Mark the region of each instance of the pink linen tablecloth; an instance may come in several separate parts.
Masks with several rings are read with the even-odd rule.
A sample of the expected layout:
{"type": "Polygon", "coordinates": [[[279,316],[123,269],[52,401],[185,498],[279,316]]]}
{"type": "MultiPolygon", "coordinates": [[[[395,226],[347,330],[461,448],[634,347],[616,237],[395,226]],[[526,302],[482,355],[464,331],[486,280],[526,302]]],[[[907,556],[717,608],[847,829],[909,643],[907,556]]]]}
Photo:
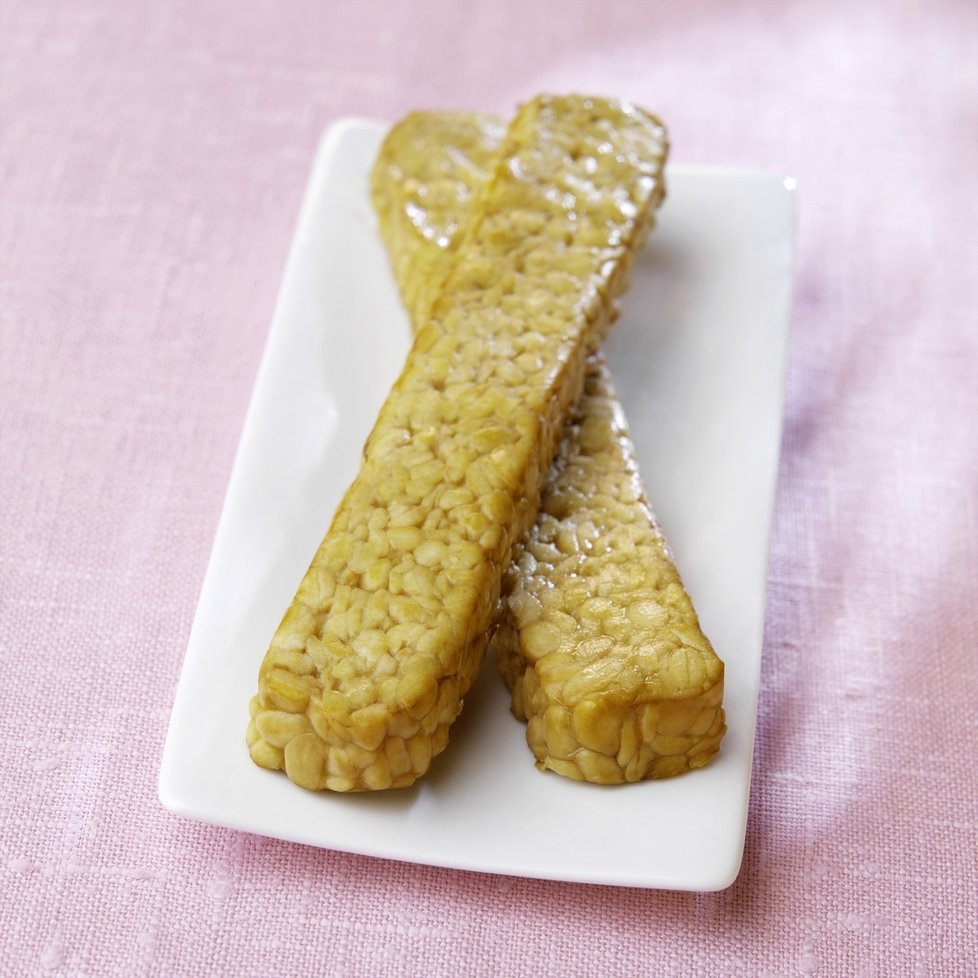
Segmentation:
{"type": "Polygon", "coordinates": [[[0,5],[0,438],[0,976],[386,976],[548,975],[889,976],[975,976],[978,921],[978,710],[978,6],[976,2],[601,2],[289,2],[4,0],[0,5]],[[557,884],[400,864],[281,843],[179,819],[160,808],[155,787],[170,705],[250,393],[318,136],[342,115],[394,119],[413,107],[467,107],[501,112],[540,90],[586,90],[626,96],[659,112],[670,125],[674,161],[752,166],[793,174],[800,183],[799,251],[750,814],[743,872],[729,891],[701,895],[557,884]]]}

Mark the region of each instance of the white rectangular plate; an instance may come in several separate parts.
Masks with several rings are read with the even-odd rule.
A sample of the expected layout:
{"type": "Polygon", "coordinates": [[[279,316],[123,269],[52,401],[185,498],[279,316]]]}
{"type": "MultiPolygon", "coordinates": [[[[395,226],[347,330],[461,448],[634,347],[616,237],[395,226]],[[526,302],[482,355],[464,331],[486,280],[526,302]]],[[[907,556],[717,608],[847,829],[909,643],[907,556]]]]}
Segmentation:
{"type": "Polygon", "coordinates": [[[241,440],[177,691],[160,771],[160,799],[176,813],[220,825],[321,847],[469,870],[583,882],[693,890],[721,890],[737,877],[744,843],[763,626],[766,567],[781,428],[783,367],[792,275],[794,200],[791,181],[767,174],[675,167],[668,172],[668,194],[606,350],[630,422],[648,490],[705,628],[726,665],[727,736],[717,759],[706,769],[670,780],[603,789],[537,771],[494,664],[488,661],[442,754],[424,780],[408,790],[350,796],[302,791],[282,775],[254,767],[244,744],[247,710],[264,650],[359,463],[360,450],[409,346],[409,332],[369,203],[368,172],[386,127],[348,119],[330,128],[320,145],[241,440]]]}

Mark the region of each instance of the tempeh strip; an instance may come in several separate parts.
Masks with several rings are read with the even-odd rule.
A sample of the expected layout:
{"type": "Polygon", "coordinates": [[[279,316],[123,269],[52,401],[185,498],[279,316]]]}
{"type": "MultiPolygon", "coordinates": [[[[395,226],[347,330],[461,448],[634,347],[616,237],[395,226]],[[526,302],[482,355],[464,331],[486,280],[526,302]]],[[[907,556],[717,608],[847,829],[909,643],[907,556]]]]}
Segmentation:
{"type": "Polygon", "coordinates": [[[664,134],[657,121],[626,103],[576,97],[539,97],[518,110],[471,225],[367,442],[361,470],[341,502],[262,663],[248,736],[252,758],[261,766],[282,769],[303,788],[357,791],[409,785],[447,744],[448,731],[481,664],[512,543],[526,533],[535,518],[543,482],[567,413],[582,390],[585,358],[603,338],[633,252],[640,247],[661,192],[660,171],[664,134]],[[590,161],[604,155],[608,163],[593,173],[590,161]]]}
{"type": "MultiPolygon", "coordinates": [[[[625,421],[606,368],[598,353],[589,360],[585,392],[566,428],[538,519],[504,579],[505,609],[494,642],[511,693],[513,714],[528,722],[527,737],[539,765],[576,779],[608,784],[666,776],[704,765],[716,753],[724,733],[722,665],[705,637],[644,493],[625,421]]],[[[373,197],[400,290],[414,323],[422,322],[430,287],[446,275],[499,148],[499,123],[490,117],[461,113],[414,113],[392,129],[381,148],[373,174],[373,197]]]]}
{"type": "Polygon", "coordinates": [[[539,766],[578,780],[609,784],[672,776],[704,765],[717,753],[726,728],[723,708],[723,665],[700,628],[698,618],[645,496],[625,419],[604,363],[597,356],[590,361],[584,393],[566,427],[535,524],[523,546],[517,547],[504,584],[506,611],[494,640],[501,668],[511,692],[513,714],[527,721],[527,740],[539,766]]]}

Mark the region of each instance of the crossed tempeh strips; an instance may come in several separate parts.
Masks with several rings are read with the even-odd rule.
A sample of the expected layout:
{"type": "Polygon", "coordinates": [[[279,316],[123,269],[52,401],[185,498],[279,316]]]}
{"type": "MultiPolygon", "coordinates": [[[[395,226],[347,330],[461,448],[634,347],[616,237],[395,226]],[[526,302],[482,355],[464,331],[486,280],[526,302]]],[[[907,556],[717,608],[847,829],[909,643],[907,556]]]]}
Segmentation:
{"type": "MultiPolygon", "coordinates": [[[[666,776],[704,765],[717,751],[724,732],[722,664],[705,638],[644,494],[624,418],[604,362],[598,353],[589,360],[585,392],[567,424],[536,523],[517,548],[504,580],[505,608],[494,640],[516,717],[528,721],[527,738],[539,765],[576,779],[608,784],[666,776]]],[[[444,278],[474,214],[502,140],[502,123],[489,116],[461,113],[414,113],[392,129],[380,150],[372,179],[374,202],[402,296],[415,324],[423,323],[432,291],[444,278]]]]}
{"type": "Polygon", "coordinates": [[[432,302],[405,364],[367,441],[360,472],[342,500],[261,665],[247,738],[253,759],[261,766],[283,770],[303,788],[354,791],[410,785],[447,744],[448,731],[483,659],[503,577],[514,547],[536,519],[541,491],[566,417],[582,391],[586,357],[600,342],[614,313],[614,297],[625,285],[631,255],[640,247],[662,192],[661,169],[665,137],[658,121],[626,103],[576,97],[540,97],[522,107],[511,124],[469,227],[432,302]]]}

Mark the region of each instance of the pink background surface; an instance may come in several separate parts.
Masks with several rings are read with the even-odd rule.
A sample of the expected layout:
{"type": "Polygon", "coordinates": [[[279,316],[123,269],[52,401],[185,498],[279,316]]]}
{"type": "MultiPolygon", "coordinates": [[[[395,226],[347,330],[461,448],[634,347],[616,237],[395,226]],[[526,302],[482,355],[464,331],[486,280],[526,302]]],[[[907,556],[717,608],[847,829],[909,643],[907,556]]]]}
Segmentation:
{"type": "Polygon", "coordinates": [[[0,974],[7,976],[472,975],[970,976],[976,974],[978,767],[975,763],[978,672],[978,194],[978,6],[975,2],[516,2],[65,2],[5,0],[0,5],[0,316],[0,784],[0,974]],[[799,253],[750,815],[743,873],[727,892],[697,895],[557,884],[397,864],[281,843],[181,820],[159,807],[155,785],[170,705],[249,397],[317,140],[326,125],[347,114],[392,120],[414,106],[509,110],[539,90],[588,90],[630,97],[663,115],[671,128],[675,162],[755,166],[795,175],[800,185],[799,253]]]}

